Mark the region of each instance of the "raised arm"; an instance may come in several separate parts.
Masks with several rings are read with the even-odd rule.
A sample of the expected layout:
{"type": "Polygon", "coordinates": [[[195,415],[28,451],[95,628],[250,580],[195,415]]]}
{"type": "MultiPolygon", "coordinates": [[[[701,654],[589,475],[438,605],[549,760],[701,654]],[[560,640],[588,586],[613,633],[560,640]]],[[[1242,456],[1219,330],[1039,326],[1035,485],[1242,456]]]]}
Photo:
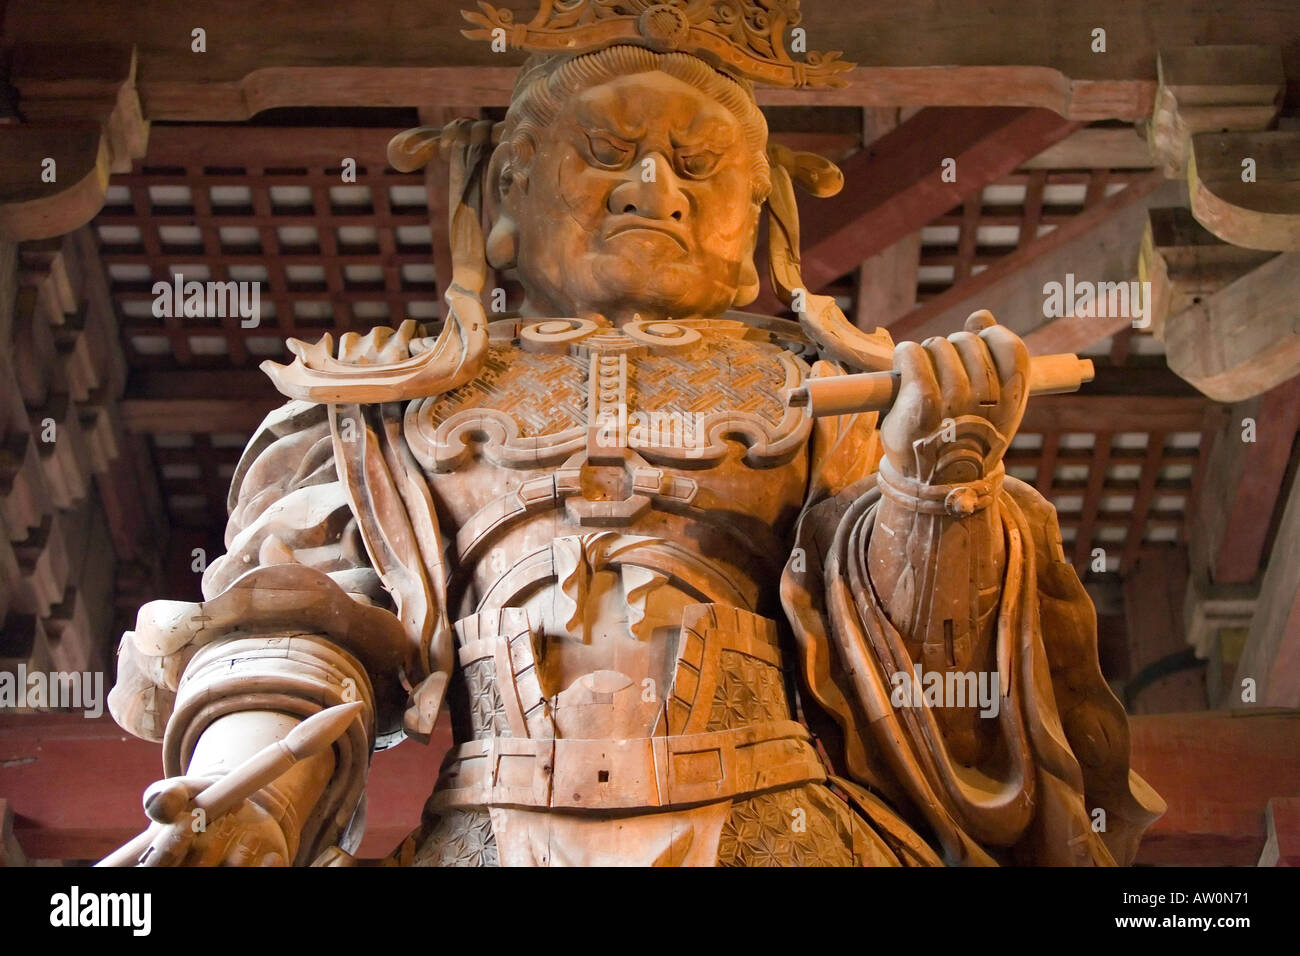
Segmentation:
{"type": "Polygon", "coordinates": [[[795,551],[782,579],[782,599],[802,653],[804,677],[812,698],[835,719],[843,736],[837,767],[924,821],[949,863],[1093,865],[1131,862],[1142,831],[1164,810],[1161,800],[1129,767],[1127,721],[1097,664],[1095,612],[1072,567],[1063,559],[1054,509],[1031,488],[1004,475],[1002,458],[1023,416],[1030,385],[1030,360],[1020,339],[985,312],[972,315],[962,333],[897,346],[898,391],[879,431],[884,455],[877,474],[827,490],[800,518],[795,551]]]}

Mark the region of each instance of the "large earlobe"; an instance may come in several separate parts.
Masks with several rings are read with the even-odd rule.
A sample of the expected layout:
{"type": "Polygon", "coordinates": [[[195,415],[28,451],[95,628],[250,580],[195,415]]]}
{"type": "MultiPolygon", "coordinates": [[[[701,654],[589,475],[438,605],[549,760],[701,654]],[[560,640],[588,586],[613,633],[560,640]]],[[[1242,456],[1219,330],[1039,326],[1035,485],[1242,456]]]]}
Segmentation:
{"type": "Polygon", "coordinates": [[[750,304],[758,297],[760,290],[760,281],[752,253],[745,257],[741,264],[737,292],[733,303],[733,307],[742,307],[750,304]]]}
{"type": "Polygon", "coordinates": [[[517,261],[519,228],[507,209],[511,192],[526,188],[526,179],[515,174],[514,151],[509,143],[502,143],[494,151],[487,170],[484,194],[486,213],[491,226],[485,244],[485,250],[488,261],[493,268],[501,270],[516,267],[517,261]]]}
{"type": "Polygon", "coordinates": [[[758,222],[763,208],[763,204],[755,204],[752,208],[752,213],[748,226],[749,235],[752,237],[747,251],[740,264],[736,294],[731,307],[743,307],[755,301],[761,290],[760,280],[754,259],[754,252],[757,244],[758,232],[758,222]]]}
{"type": "Polygon", "coordinates": [[[489,263],[494,269],[501,270],[514,268],[517,264],[519,230],[515,220],[502,209],[492,225],[486,243],[486,255],[489,263]]]}

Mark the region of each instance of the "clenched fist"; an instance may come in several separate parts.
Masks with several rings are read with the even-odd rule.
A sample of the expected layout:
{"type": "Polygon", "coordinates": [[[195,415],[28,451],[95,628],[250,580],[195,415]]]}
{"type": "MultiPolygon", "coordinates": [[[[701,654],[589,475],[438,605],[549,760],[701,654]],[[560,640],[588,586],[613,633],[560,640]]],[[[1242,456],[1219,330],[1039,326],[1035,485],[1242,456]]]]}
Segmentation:
{"type": "Polygon", "coordinates": [[[898,475],[930,484],[975,480],[983,475],[971,473],[970,463],[958,463],[958,473],[948,473],[943,446],[957,441],[978,446],[986,472],[997,464],[1020,424],[1028,396],[1029,355],[1023,341],[1013,332],[997,324],[989,311],[981,310],[967,318],[964,329],[945,338],[933,337],[922,343],[902,342],[895,347],[894,367],[901,377],[898,394],[880,429],[887,461],[898,475]]]}
{"type": "Polygon", "coordinates": [[[176,777],[160,781],[146,790],[146,809],[155,822],[148,829],[149,847],[141,855],[139,866],[248,866],[289,865],[289,851],[287,839],[281,827],[266,810],[251,800],[243,800],[230,811],[211,821],[197,811],[188,811],[189,800],[213,782],[210,778],[176,777]]]}

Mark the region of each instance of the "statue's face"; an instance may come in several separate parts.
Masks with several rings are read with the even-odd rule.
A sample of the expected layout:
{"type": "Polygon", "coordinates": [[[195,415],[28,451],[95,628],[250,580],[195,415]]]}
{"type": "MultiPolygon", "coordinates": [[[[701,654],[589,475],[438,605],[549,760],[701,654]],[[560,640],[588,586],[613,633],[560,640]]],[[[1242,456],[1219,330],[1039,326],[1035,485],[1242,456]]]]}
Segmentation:
{"type": "Polygon", "coordinates": [[[623,76],[573,96],[543,135],[528,170],[526,188],[510,188],[504,198],[505,210],[518,227],[518,268],[533,311],[562,316],[602,315],[618,323],[639,312],[645,318],[719,314],[732,305],[739,287],[754,282],[752,256],[758,212],[752,179],[752,153],[738,119],[724,106],[691,85],[661,72],[623,76]]]}

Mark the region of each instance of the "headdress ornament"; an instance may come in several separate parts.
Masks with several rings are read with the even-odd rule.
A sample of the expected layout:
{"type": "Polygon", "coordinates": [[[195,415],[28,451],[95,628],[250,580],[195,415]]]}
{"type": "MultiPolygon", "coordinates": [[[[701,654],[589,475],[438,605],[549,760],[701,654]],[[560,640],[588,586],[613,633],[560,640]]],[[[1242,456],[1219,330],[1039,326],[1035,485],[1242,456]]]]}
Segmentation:
{"type": "Polygon", "coordinates": [[[840,59],[840,52],[808,52],[801,61],[792,58],[785,48],[786,31],[798,27],[801,17],[798,0],[568,0],[543,0],[536,15],[528,23],[516,23],[514,13],[479,0],[480,12],[462,11],[462,16],[479,28],[461,31],[468,38],[482,40],[504,39],[508,45],[534,53],[577,56],[618,44],[638,45],[660,52],[690,53],[733,75],[754,82],[783,87],[841,87],[847,84],[843,74],[854,65],[840,59]]]}

